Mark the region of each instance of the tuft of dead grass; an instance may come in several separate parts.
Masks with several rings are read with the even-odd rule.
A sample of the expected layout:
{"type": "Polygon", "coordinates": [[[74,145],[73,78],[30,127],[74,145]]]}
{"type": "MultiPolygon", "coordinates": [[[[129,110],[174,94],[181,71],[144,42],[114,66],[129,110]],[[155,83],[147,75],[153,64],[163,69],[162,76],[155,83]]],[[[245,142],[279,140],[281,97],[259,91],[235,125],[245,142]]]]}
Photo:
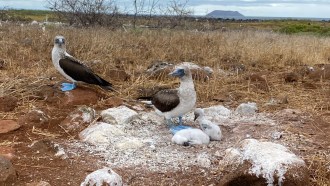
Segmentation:
{"type": "Polygon", "coordinates": [[[62,135],[58,134],[51,133],[45,130],[39,129],[33,126],[32,131],[31,130],[32,134],[39,135],[50,138],[56,138],[62,135]]]}

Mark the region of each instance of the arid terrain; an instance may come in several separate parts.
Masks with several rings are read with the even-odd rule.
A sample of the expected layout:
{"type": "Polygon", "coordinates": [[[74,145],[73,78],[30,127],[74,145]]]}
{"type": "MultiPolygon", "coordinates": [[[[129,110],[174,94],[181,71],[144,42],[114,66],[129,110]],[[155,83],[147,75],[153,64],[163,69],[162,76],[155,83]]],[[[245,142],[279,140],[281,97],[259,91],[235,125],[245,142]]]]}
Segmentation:
{"type": "MultiPolygon", "coordinates": [[[[267,132],[276,130],[282,132],[282,137],[275,142],[286,146],[305,161],[309,170],[311,185],[330,186],[330,38],[310,35],[288,35],[253,29],[225,30],[227,31],[169,30],[165,29],[153,30],[139,28],[135,29],[77,28],[64,26],[48,25],[44,30],[38,25],[3,23],[0,29],[0,97],[12,97],[8,101],[0,100],[0,120],[13,120],[18,122],[21,128],[0,135],[0,149],[7,149],[4,154],[11,154],[11,161],[17,173],[17,178],[7,185],[24,185],[42,180],[54,185],[79,185],[89,173],[106,166],[111,167],[122,177],[125,184],[130,185],[218,185],[221,180],[222,171],[217,169],[218,162],[222,159],[222,151],[240,141],[248,133],[257,139],[273,140],[267,132]],[[223,141],[213,142],[207,146],[183,147],[170,143],[171,135],[163,125],[149,127],[138,123],[130,128],[131,131],[147,130],[160,133],[160,146],[165,149],[175,150],[178,154],[188,154],[180,159],[176,157],[175,163],[185,161],[189,154],[193,156],[197,153],[206,151],[210,154],[220,153],[212,161],[211,169],[192,164],[180,165],[178,169],[166,169],[172,160],[167,158],[163,168],[150,168],[151,165],[127,163],[121,166],[106,159],[105,151],[100,151],[87,145],[79,144],[78,132],[69,133],[59,125],[70,113],[83,103],[99,111],[124,104],[130,108],[151,111],[137,100],[144,90],[160,86],[177,87],[180,81],[166,76],[152,76],[146,72],[149,66],[158,61],[174,63],[191,62],[203,66],[209,66],[213,71],[212,76],[195,80],[198,107],[207,107],[215,105],[222,105],[233,110],[241,103],[254,102],[258,104],[258,112],[268,114],[269,118],[277,123],[275,128],[256,125],[241,129],[237,136],[231,126],[222,125],[223,141]],[[59,83],[66,81],[55,69],[51,61],[51,50],[53,46],[53,38],[57,35],[63,35],[67,40],[67,51],[84,62],[96,72],[114,85],[116,92],[107,92],[95,86],[79,84],[79,89],[87,98],[77,104],[66,100],[66,95],[59,90],[59,83]],[[54,149],[49,147],[49,143],[58,144],[65,149],[70,158],[62,159],[55,156],[54,149]],[[26,113],[38,109],[47,114],[48,120],[43,122],[26,113]],[[283,109],[294,109],[290,115],[282,114],[283,109]],[[30,145],[37,141],[39,145],[30,145]]],[[[141,151],[137,150],[136,157],[141,151]]],[[[240,123],[235,123],[236,128],[240,123]]]]}

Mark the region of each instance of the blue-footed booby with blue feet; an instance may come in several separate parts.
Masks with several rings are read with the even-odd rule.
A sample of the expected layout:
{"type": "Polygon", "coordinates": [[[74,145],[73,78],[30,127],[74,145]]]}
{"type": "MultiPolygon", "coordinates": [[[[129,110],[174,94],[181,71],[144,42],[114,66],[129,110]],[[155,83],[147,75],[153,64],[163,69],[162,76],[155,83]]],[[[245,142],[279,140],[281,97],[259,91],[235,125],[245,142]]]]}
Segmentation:
{"type": "Polygon", "coordinates": [[[152,99],[152,103],[155,107],[157,109],[162,112],[166,120],[167,124],[171,129],[172,133],[176,133],[179,130],[186,128],[191,128],[183,125],[182,120],[182,116],[190,111],[195,108],[196,100],[196,93],[192,76],[190,69],[186,66],[181,65],[183,66],[179,66],[172,72],[169,75],[180,78],[180,84],[179,88],[175,89],[168,89],[162,90],[158,92],[154,95],[152,99]],[[175,126],[170,119],[175,117],[179,117],[179,126],[175,126]]]}
{"type": "Polygon", "coordinates": [[[85,82],[85,83],[98,85],[104,89],[109,90],[113,90],[112,84],[108,82],[94,73],[91,69],[86,66],[81,62],[66,52],[65,39],[63,36],[56,36],[54,39],[54,46],[52,50],[52,61],[55,67],[64,77],[73,83],[62,83],[61,91],[68,91],[73,90],[76,86],[75,82],[85,82]]]}

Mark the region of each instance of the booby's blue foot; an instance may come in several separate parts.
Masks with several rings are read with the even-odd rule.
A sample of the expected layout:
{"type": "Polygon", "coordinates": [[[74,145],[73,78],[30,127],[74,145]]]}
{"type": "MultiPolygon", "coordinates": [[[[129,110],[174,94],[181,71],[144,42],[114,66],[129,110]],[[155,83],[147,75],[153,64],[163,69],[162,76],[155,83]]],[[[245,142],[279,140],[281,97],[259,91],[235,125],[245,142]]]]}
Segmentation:
{"type": "Polygon", "coordinates": [[[179,118],[179,125],[183,125],[182,118],[182,116],[177,117],[179,118]]]}
{"type": "Polygon", "coordinates": [[[191,128],[193,127],[182,125],[174,126],[174,125],[170,127],[170,131],[173,135],[179,131],[185,129],[191,128]]]}
{"type": "Polygon", "coordinates": [[[75,83],[64,83],[60,84],[62,85],[61,89],[63,92],[72,90],[76,88],[76,87],[75,83]]]}
{"type": "Polygon", "coordinates": [[[166,124],[170,129],[170,127],[175,126],[171,119],[166,119],[166,124]]]}

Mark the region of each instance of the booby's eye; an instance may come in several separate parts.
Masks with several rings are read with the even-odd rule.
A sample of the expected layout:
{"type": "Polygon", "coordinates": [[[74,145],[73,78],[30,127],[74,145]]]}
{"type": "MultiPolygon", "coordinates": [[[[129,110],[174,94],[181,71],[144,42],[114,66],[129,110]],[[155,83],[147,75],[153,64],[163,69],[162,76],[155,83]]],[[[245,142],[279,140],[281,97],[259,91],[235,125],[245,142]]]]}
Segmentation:
{"type": "Polygon", "coordinates": [[[186,74],[185,73],[184,69],[178,69],[178,73],[182,75],[182,76],[186,74]]]}
{"type": "Polygon", "coordinates": [[[65,39],[63,38],[56,38],[55,41],[56,44],[65,44],[65,39]]]}
{"type": "Polygon", "coordinates": [[[177,69],[171,73],[170,74],[170,75],[178,77],[183,77],[185,74],[185,70],[183,69],[177,69]]]}

